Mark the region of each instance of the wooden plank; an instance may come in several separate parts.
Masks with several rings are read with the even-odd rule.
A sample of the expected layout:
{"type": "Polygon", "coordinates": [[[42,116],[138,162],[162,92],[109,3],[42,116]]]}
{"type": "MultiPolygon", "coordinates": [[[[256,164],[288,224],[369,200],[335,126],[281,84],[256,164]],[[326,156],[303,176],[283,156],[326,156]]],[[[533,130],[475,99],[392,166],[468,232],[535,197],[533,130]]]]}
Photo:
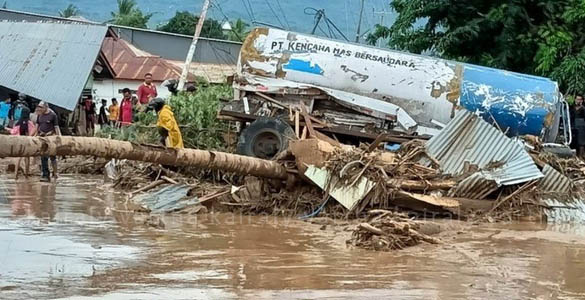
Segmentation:
{"type": "Polygon", "coordinates": [[[383,134],[385,133],[378,135],[378,136],[370,145],[367,150],[367,152],[371,152],[377,148],[379,144],[383,141],[386,135],[387,134],[383,134]]]}
{"type": "Polygon", "coordinates": [[[174,184],[179,184],[178,182],[166,176],[161,176],[161,179],[169,183],[174,184]]]}
{"type": "Polygon", "coordinates": [[[222,191],[217,192],[212,194],[207,195],[200,198],[198,204],[200,204],[210,200],[216,199],[224,195],[230,194],[231,190],[229,188],[228,190],[222,191]]]}
{"type": "Polygon", "coordinates": [[[303,129],[300,139],[303,140],[307,138],[307,127],[303,127],[303,129]]]}
{"type": "Polygon", "coordinates": [[[264,94],[259,92],[255,92],[255,94],[272,103],[277,105],[278,106],[282,107],[284,109],[288,109],[289,107],[289,106],[280,102],[279,101],[264,94]]]}
{"type": "Polygon", "coordinates": [[[323,141],[327,142],[332,145],[334,146],[341,147],[341,144],[337,141],[322,133],[316,130],[314,132],[314,137],[323,141]]]}
{"type": "Polygon", "coordinates": [[[300,115],[298,110],[295,110],[295,117],[294,115],[295,123],[295,132],[297,139],[300,137],[300,125],[299,123],[300,119],[300,115]]]}
{"type": "Polygon", "coordinates": [[[165,181],[163,180],[158,180],[149,184],[134,191],[130,193],[130,198],[132,198],[132,196],[145,191],[149,190],[158,186],[165,183],[165,181]]]}

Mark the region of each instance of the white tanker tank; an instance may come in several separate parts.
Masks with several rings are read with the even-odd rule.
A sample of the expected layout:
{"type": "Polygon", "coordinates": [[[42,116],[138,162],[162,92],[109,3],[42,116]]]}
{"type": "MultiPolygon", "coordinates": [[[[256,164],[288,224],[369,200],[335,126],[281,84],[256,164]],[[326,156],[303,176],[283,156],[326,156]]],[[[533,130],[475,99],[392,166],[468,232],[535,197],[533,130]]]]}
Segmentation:
{"type": "Polygon", "coordinates": [[[545,141],[553,142],[557,137],[561,113],[566,112],[566,104],[559,92],[557,83],[546,78],[527,75],[424,56],[348,43],[276,29],[255,28],[244,41],[238,63],[238,72],[234,87],[240,91],[278,92],[284,89],[318,89],[326,93],[342,105],[378,119],[396,120],[399,129],[405,132],[434,135],[454,117],[455,110],[462,109],[476,111],[488,121],[494,121],[511,136],[529,134],[542,137],[545,141]]]}

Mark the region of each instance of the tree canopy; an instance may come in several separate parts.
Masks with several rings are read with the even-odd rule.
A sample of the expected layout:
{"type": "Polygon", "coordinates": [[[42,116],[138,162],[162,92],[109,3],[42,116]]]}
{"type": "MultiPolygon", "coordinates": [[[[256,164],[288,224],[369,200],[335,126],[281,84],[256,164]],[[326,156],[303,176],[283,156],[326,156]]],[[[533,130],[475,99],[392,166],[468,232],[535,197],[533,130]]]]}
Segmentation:
{"type": "MultiPolygon", "coordinates": [[[[199,16],[195,16],[195,15],[187,11],[180,12],[176,12],[175,16],[169,20],[166,24],[158,27],[158,30],[179,34],[192,35],[194,34],[196,25],[199,20],[199,16]]],[[[206,19],[203,24],[201,35],[203,37],[222,39],[226,38],[222,30],[221,24],[217,21],[213,19],[206,19]]]]}
{"type": "Polygon", "coordinates": [[[567,94],[585,93],[585,0],[495,0],[491,1],[477,0],[448,0],[444,1],[426,0],[393,0],[390,5],[398,14],[396,22],[390,27],[376,25],[375,31],[368,36],[368,42],[374,45],[379,38],[388,38],[389,47],[416,53],[431,52],[446,58],[519,72],[545,76],[558,81],[567,94]]]}
{"type": "Polygon", "coordinates": [[[232,30],[227,32],[228,39],[232,41],[243,42],[243,41],[249,32],[248,28],[249,24],[238,18],[235,22],[231,22],[231,26],[232,30]]]}
{"type": "Polygon", "coordinates": [[[118,11],[111,13],[113,19],[111,21],[113,24],[132,27],[141,28],[147,28],[147,24],[153,14],[143,14],[141,10],[137,8],[135,0],[117,0],[118,6],[118,11]]]}
{"type": "Polygon", "coordinates": [[[71,4],[69,4],[66,8],[61,11],[59,11],[59,16],[63,18],[68,18],[79,15],[79,11],[77,7],[75,5],[71,4]]]}

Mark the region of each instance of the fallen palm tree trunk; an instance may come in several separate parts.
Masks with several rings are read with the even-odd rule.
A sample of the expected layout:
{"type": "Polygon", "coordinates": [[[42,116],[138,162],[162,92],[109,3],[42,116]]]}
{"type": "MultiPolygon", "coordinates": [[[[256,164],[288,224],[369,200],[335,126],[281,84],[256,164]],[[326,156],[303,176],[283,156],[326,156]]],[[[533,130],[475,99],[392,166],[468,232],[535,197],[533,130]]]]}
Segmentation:
{"type": "Polygon", "coordinates": [[[11,157],[25,157],[53,155],[61,156],[84,155],[107,158],[124,159],[156,163],[164,165],[185,166],[190,166],[204,169],[221,170],[240,174],[251,175],[267,178],[282,179],[287,179],[288,175],[286,169],[278,163],[271,161],[227,153],[192,149],[174,149],[150,145],[141,145],[123,141],[91,137],[78,137],[64,136],[42,137],[10,136],[0,135],[0,158],[11,157]]]}

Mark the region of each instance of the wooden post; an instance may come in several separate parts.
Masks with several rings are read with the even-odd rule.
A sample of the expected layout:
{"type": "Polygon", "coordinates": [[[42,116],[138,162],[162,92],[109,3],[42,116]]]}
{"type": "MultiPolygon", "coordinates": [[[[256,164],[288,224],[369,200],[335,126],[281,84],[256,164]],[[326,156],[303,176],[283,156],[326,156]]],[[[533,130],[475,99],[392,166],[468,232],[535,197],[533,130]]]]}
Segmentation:
{"type": "Polygon", "coordinates": [[[191,45],[188,52],[185,62],[177,89],[181,92],[183,90],[185,83],[187,79],[190,67],[196,48],[197,43],[204,23],[210,2],[210,0],[205,0],[196,28],[191,45]]]}

